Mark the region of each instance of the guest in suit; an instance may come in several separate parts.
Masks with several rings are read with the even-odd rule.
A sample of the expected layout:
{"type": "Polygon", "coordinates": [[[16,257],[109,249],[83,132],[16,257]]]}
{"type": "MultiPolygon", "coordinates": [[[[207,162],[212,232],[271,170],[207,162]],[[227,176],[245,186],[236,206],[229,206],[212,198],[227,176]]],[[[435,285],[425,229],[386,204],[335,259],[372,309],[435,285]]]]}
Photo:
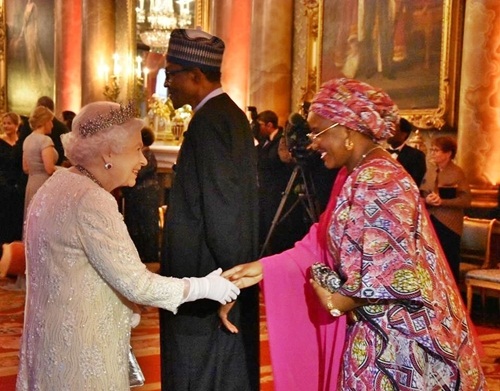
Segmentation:
{"type": "Polygon", "coordinates": [[[160,187],[157,174],[157,161],[153,152],[150,148],[156,138],[153,131],[150,127],[145,127],[141,130],[141,134],[143,145],[143,153],[148,162],[146,166],[142,167],[138,174],[136,186],[130,187],[124,187],[122,191],[125,202],[124,217],[128,230],[143,262],[158,262],[159,244],[159,225],[160,187]]]}
{"type": "Polygon", "coordinates": [[[57,171],[36,194],[28,210],[25,232],[27,279],[26,309],[21,346],[16,390],[130,390],[128,360],[131,329],[141,318],[133,313],[137,304],[161,307],[174,313],[182,303],[204,298],[224,303],[235,299],[239,291],[234,285],[220,276],[221,270],[215,270],[201,278],[180,278],[163,277],[149,271],[141,261],[127,230],[115,199],[110,193],[118,187],[134,185],[139,171],[147,162],[142,152],[141,130],[145,122],[136,118],[134,105],[121,106],[111,102],[95,102],[84,106],[75,118],[72,132],[63,135],[64,147],[74,167],[57,171]]]}
{"type": "MultiPolygon", "coordinates": [[[[257,146],[258,162],[259,204],[259,241],[261,249],[265,242],[270,230],[273,220],[277,212],[285,190],[293,170],[293,164],[283,162],[280,158],[278,151],[280,141],[283,137],[283,129],[278,126],[278,117],[275,112],[267,110],[258,114],[256,120],[259,127],[260,141],[257,146]]],[[[295,241],[303,237],[300,234],[294,238],[289,231],[293,229],[296,224],[290,223],[290,219],[275,226],[266,249],[266,254],[273,254],[284,250],[291,247],[295,241]]],[[[285,211],[291,206],[288,202],[281,215],[282,218],[285,211]]]]}
{"type": "MultiPolygon", "coordinates": [[[[225,45],[222,40],[201,30],[175,29],[171,34],[166,59],[166,86],[175,109],[189,103],[194,110],[194,114],[185,133],[178,158],[166,216],[160,273],[177,277],[203,274],[207,270],[219,267],[227,269],[243,261],[249,261],[257,256],[258,238],[257,158],[249,122],[247,116],[221,88],[221,65],[225,45]]],[[[229,390],[248,391],[259,390],[259,322],[258,289],[243,290],[229,315],[240,330],[236,335],[220,327],[219,306],[207,301],[183,304],[176,315],[160,310],[162,389],[179,391],[198,390],[224,391],[229,390]]]]}
{"type": "Polygon", "coordinates": [[[430,154],[433,167],[428,170],[420,188],[421,192],[424,197],[433,225],[456,281],[458,283],[460,279],[460,243],[463,226],[464,209],[470,206],[471,200],[470,187],[463,170],[453,162],[457,151],[457,143],[452,137],[444,136],[433,139],[430,154]]]}
{"type": "Polygon", "coordinates": [[[404,118],[401,118],[397,127],[394,135],[387,140],[387,143],[391,146],[388,150],[395,159],[401,164],[414,180],[417,186],[420,186],[426,172],[426,158],[423,152],[415,148],[410,146],[406,143],[412,130],[412,126],[410,122],[404,118]]]}
{"type": "Polygon", "coordinates": [[[65,110],[63,111],[62,112],[62,121],[66,126],[69,129],[67,130],[71,130],[73,120],[76,115],[76,113],[70,110],[65,110]]]}

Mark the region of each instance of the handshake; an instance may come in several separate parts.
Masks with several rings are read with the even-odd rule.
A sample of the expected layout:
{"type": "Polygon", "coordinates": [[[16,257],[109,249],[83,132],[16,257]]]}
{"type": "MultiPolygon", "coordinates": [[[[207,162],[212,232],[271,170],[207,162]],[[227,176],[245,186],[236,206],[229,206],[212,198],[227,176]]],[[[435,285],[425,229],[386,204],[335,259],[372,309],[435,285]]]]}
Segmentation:
{"type": "Polygon", "coordinates": [[[224,304],[235,300],[240,292],[240,289],[234,284],[225,278],[221,276],[222,269],[218,268],[207,275],[207,276],[199,278],[192,277],[183,279],[189,283],[188,293],[184,301],[185,302],[194,301],[200,299],[209,299],[217,301],[224,304]]]}

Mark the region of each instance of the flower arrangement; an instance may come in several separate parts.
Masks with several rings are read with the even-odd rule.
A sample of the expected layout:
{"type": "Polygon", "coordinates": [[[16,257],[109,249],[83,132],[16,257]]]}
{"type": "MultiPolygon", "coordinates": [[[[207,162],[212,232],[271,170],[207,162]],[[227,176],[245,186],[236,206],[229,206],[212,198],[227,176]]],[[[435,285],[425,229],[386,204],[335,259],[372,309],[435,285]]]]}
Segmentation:
{"type": "Polygon", "coordinates": [[[190,120],[191,117],[193,113],[191,106],[186,104],[181,107],[175,111],[173,118],[170,118],[175,122],[181,122],[181,121],[185,123],[190,120]]]}
{"type": "Polygon", "coordinates": [[[173,138],[178,141],[181,137],[193,113],[190,105],[185,105],[178,109],[174,109],[172,102],[169,98],[166,99],[162,98],[156,94],[153,94],[148,102],[148,123],[152,125],[158,140],[167,140],[173,138]]]}
{"type": "Polygon", "coordinates": [[[175,110],[171,101],[168,97],[166,100],[154,93],[148,101],[148,115],[151,117],[158,116],[167,119],[171,120],[175,115],[175,110]]]}

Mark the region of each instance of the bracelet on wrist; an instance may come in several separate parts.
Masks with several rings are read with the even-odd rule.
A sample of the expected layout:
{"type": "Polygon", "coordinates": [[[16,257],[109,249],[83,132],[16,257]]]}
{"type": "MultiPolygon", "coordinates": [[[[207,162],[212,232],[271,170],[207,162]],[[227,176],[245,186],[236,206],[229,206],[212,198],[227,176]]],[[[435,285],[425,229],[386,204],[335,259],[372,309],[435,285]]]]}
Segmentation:
{"type": "Polygon", "coordinates": [[[339,317],[343,315],[345,313],[334,307],[333,303],[331,301],[331,294],[327,299],[327,307],[329,311],[331,316],[335,317],[339,317]]]}

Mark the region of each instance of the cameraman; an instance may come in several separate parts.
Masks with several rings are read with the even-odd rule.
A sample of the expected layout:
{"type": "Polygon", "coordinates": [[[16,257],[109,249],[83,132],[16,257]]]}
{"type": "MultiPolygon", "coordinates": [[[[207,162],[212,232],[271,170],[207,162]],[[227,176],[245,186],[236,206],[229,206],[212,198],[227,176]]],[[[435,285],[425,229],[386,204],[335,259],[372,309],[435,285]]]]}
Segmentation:
{"type": "MultiPolygon", "coordinates": [[[[293,168],[293,164],[281,161],[278,152],[278,148],[283,137],[283,129],[278,126],[278,117],[274,111],[266,110],[258,114],[255,119],[259,131],[256,137],[259,142],[257,145],[258,161],[259,207],[259,244],[262,249],[270,229],[274,217],[281,201],[282,196],[292,172],[293,168]]],[[[280,235],[281,227],[277,227],[272,236],[271,241],[267,247],[267,253],[272,254],[284,250],[283,246],[288,246],[288,241],[283,242],[280,235]]]]}

